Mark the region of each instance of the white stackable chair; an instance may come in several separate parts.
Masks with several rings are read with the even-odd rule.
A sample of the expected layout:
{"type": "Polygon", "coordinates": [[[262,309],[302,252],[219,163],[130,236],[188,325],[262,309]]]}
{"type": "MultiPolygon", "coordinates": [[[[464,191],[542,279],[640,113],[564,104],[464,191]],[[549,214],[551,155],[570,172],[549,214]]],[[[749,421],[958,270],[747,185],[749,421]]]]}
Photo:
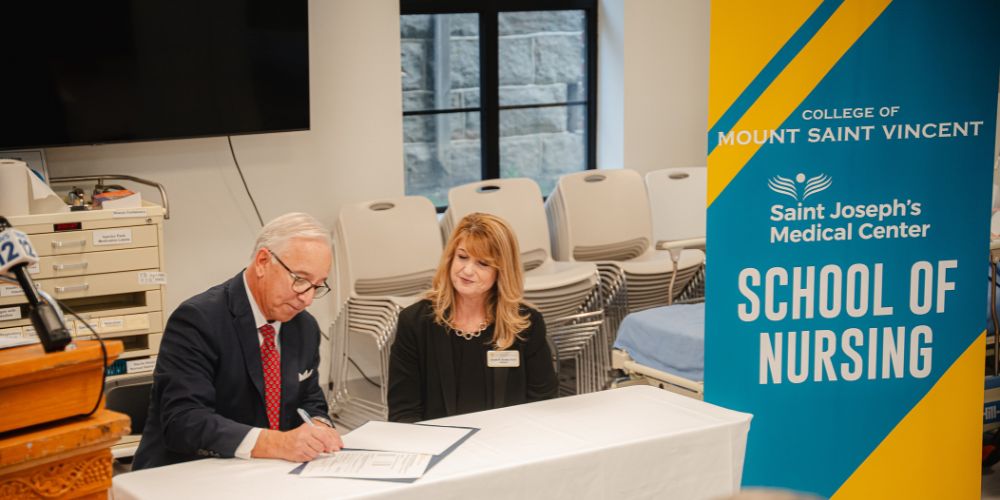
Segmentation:
{"type": "Polygon", "coordinates": [[[334,389],[331,395],[331,410],[336,420],[351,429],[369,420],[384,420],[388,417],[387,388],[389,354],[399,312],[405,307],[419,299],[419,295],[430,287],[442,250],[435,207],[426,197],[408,196],[354,204],[343,207],[339,215],[335,235],[335,257],[339,288],[344,291],[339,313],[331,329],[333,349],[331,376],[334,389]],[[365,380],[350,379],[351,370],[357,370],[365,380]]]}
{"type": "MultiPolygon", "coordinates": [[[[652,220],[654,247],[662,249],[672,249],[675,253],[688,247],[705,251],[705,239],[707,228],[706,194],[707,190],[707,170],[704,166],[666,168],[650,172],[646,176],[646,184],[649,198],[652,220]]],[[[704,299],[704,264],[681,293],[680,299],[704,299]]]]}
{"type": "Polygon", "coordinates": [[[600,267],[615,267],[624,275],[628,310],[630,312],[672,303],[699,270],[704,260],[704,252],[692,249],[674,252],[675,257],[671,259],[671,251],[654,249],[649,202],[644,183],[640,175],[631,169],[586,171],[562,176],[546,204],[554,255],[557,260],[596,261],[600,267]]]}
{"type": "Polygon", "coordinates": [[[457,222],[470,213],[477,212],[489,213],[503,218],[515,231],[521,252],[522,264],[527,271],[537,267],[550,257],[547,225],[545,221],[542,195],[537,185],[533,180],[525,178],[508,178],[487,180],[461,185],[450,189],[448,193],[448,207],[441,222],[442,228],[447,230],[447,238],[457,222]]]}
{"type": "Polygon", "coordinates": [[[704,238],[706,234],[707,224],[706,218],[707,168],[694,166],[666,168],[647,173],[646,178],[652,221],[652,232],[655,244],[666,241],[671,241],[704,238]]]}
{"type": "Polygon", "coordinates": [[[429,282],[437,266],[442,248],[439,234],[435,207],[427,198],[420,196],[406,196],[343,206],[338,218],[337,235],[339,242],[344,245],[342,251],[344,259],[339,259],[338,264],[342,264],[340,277],[341,285],[353,295],[393,295],[396,290],[411,291],[413,283],[429,282]]]}
{"type": "Polygon", "coordinates": [[[557,354],[561,360],[573,360],[573,376],[565,377],[562,393],[581,393],[602,389],[610,367],[610,354],[606,348],[598,348],[606,343],[599,328],[602,312],[602,299],[599,288],[600,280],[596,265],[583,262],[558,262],[551,259],[548,227],[541,192],[534,180],[524,178],[507,178],[470,183],[450,189],[448,195],[449,207],[441,221],[442,230],[448,234],[461,218],[473,212],[490,213],[506,220],[518,238],[525,275],[525,299],[539,309],[545,319],[549,335],[557,349],[557,354]]]}

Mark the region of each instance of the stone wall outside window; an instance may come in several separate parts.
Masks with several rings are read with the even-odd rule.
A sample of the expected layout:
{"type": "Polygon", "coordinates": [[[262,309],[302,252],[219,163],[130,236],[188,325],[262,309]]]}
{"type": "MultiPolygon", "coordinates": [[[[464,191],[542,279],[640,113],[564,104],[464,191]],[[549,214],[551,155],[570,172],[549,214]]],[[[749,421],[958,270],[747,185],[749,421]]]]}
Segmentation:
{"type": "MultiPolygon", "coordinates": [[[[499,90],[501,106],[517,104],[542,104],[586,100],[584,15],[582,11],[504,12],[499,16],[499,90]]],[[[436,22],[448,22],[447,64],[449,74],[447,108],[479,107],[479,52],[478,19],[476,14],[451,14],[447,15],[401,15],[402,94],[404,111],[435,109],[435,89],[445,87],[434,80],[436,69],[434,35],[436,22]]],[[[501,177],[533,177],[547,196],[560,174],[585,169],[586,106],[559,106],[500,111],[501,177]]],[[[446,205],[447,190],[453,186],[481,180],[480,114],[476,111],[441,115],[404,116],[404,141],[406,193],[429,196],[436,205],[446,205]],[[448,134],[446,140],[437,140],[440,133],[448,134]]]]}

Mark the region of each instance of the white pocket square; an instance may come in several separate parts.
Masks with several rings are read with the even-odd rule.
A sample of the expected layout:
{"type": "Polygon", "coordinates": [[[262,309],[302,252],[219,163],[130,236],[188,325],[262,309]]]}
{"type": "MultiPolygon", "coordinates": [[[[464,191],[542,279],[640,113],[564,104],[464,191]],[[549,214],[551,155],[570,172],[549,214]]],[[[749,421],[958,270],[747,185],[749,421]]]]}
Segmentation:
{"type": "Polygon", "coordinates": [[[299,382],[301,382],[308,378],[313,374],[313,369],[309,369],[304,372],[298,374],[298,378],[299,382]]]}

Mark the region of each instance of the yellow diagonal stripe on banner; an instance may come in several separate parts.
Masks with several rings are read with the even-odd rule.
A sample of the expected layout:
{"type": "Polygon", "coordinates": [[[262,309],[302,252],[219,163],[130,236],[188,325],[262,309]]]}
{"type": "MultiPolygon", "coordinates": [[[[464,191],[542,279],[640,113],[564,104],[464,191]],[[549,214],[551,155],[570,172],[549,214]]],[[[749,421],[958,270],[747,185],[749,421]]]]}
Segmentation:
{"type": "Polygon", "coordinates": [[[710,82],[712,99],[709,106],[708,126],[712,126],[732,104],[788,40],[816,9],[823,0],[800,1],[774,0],[748,2],[744,0],[713,0],[711,26],[710,82]]]}
{"type": "MultiPolygon", "coordinates": [[[[779,127],[801,103],[836,63],[867,29],[888,5],[892,0],[846,0],[827,22],[763,93],[760,97],[735,126],[733,130],[773,130],[779,127]]],[[[758,150],[761,146],[752,143],[742,146],[737,145],[717,146],[708,157],[709,179],[707,202],[709,206],[735,176],[758,150]]],[[[710,145],[718,141],[718,137],[709,137],[710,145]]]]}
{"type": "Polygon", "coordinates": [[[984,400],[983,380],[983,361],[985,357],[985,330],[944,374],[923,398],[890,433],[837,491],[832,498],[837,500],[846,499],[898,498],[911,499],[979,498],[981,487],[981,442],[978,438],[979,434],[969,432],[970,426],[981,426],[984,400]]]}

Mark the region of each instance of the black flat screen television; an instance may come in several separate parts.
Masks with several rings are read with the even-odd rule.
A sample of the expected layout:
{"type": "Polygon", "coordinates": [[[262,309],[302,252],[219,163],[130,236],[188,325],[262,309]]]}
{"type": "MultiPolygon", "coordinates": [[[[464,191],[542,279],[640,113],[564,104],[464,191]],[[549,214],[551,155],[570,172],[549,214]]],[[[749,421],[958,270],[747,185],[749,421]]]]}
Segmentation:
{"type": "Polygon", "coordinates": [[[70,2],[30,1],[4,2],[0,9],[0,16],[4,21],[0,30],[0,149],[6,149],[202,137],[309,129],[308,0],[100,0],[70,2]]]}

